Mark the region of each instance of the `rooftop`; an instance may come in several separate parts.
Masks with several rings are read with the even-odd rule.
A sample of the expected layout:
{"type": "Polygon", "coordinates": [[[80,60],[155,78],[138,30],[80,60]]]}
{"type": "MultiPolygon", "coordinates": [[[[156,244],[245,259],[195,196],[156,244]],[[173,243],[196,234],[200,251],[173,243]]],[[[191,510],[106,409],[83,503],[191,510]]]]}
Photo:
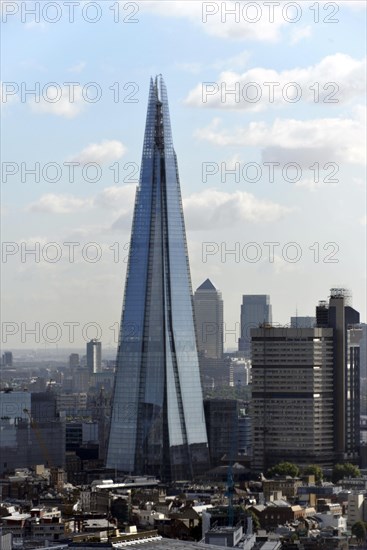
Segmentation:
{"type": "Polygon", "coordinates": [[[210,279],[207,278],[197,289],[198,290],[212,290],[216,291],[216,289],[215,287],[210,280],[210,279]]]}

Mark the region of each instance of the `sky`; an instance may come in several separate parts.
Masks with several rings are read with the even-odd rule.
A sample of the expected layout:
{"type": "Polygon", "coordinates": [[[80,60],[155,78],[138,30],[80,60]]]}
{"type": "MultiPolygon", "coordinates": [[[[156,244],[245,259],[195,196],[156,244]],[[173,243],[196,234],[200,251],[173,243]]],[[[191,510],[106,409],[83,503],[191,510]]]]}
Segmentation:
{"type": "Polygon", "coordinates": [[[139,2],[44,1],[40,2],[2,1],[2,64],[1,76],[2,136],[2,332],[1,349],[83,347],[89,338],[101,338],[104,349],[113,350],[117,345],[135,192],[138,183],[150,76],[162,74],[167,85],[174,144],[178,159],[188,244],[193,291],[208,277],[224,296],[225,349],[235,349],[239,335],[240,306],[243,294],[270,294],[274,323],[284,325],[295,315],[313,315],[319,300],[327,299],[333,286],[349,288],[362,321],[366,323],[366,233],[365,52],[366,5],[365,1],[311,2],[220,2],[145,0],[139,2]]]}

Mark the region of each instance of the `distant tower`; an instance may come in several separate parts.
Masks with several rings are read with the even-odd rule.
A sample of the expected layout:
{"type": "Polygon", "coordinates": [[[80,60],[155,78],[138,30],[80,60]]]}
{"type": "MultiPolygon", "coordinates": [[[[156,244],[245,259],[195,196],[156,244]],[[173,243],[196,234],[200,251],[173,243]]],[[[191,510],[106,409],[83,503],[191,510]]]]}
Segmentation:
{"type": "Polygon", "coordinates": [[[102,347],[101,342],[95,339],[93,339],[87,343],[87,366],[89,370],[90,374],[102,372],[101,359],[101,349],[102,347]]]}
{"type": "Polygon", "coordinates": [[[7,351],[3,353],[2,360],[2,365],[6,367],[12,367],[13,365],[13,356],[12,352],[7,351]]]}
{"type": "Polygon", "coordinates": [[[79,366],[80,362],[79,354],[77,353],[73,353],[69,355],[69,367],[71,368],[75,368],[79,366]]]}
{"type": "Polygon", "coordinates": [[[154,475],[165,480],[189,479],[207,470],[209,457],[193,313],[193,302],[182,205],[176,154],[173,147],[166,87],[160,75],[150,85],[149,99],[139,185],[136,196],[117,361],[110,433],[106,467],[125,472],[154,475]]]}
{"type": "Polygon", "coordinates": [[[216,289],[209,279],[205,279],[207,280],[199,286],[194,295],[194,301],[195,319],[198,349],[199,353],[202,353],[206,358],[215,359],[222,359],[223,353],[223,302],[221,292],[216,289]]]}
{"type": "Polygon", "coordinates": [[[315,317],[307,316],[300,316],[296,315],[295,318],[293,315],[290,319],[290,324],[291,328],[311,328],[315,327],[316,323],[316,319],[315,317]]]}
{"type": "Polygon", "coordinates": [[[344,460],[358,462],[360,442],[360,348],[359,344],[362,337],[362,330],[359,325],[360,317],[358,312],[351,307],[351,299],[350,292],[343,288],[331,288],[329,303],[324,301],[320,302],[316,309],[317,326],[333,328],[333,339],[334,343],[333,354],[334,385],[333,389],[334,401],[334,434],[335,460],[340,462],[344,460]]]}
{"type": "Polygon", "coordinates": [[[239,339],[239,351],[246,357],[250,357],[251,353],[251,337],[250,333],[251,329],[256,328],[263,324],[272,324],[272,307],[270,303],[270,295],[243,295],[241,310],[241,335],[239,339]]]}

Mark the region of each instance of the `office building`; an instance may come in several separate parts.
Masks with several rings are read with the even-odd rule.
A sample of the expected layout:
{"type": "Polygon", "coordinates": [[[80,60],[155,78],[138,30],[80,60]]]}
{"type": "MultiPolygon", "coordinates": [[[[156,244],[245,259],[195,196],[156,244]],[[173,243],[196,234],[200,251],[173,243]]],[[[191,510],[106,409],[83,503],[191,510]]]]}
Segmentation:
{"type": "Polygon", "coordinates": [[[107,460],[107,467],[136,474],[150,474],[165,480],[189,479],[206,470],[208,463],[208,448],[194,324],[193,301],[176,154],[173,147],[166,89],[162,77],[151,80],[139,186],[136,197],[125,289],[117,362],[107,460]]]}
{"type": "Polygon", "coordinates": [[[8,367],[12,367],[13,365],[13,356],[12,352],[8,351],[7,351],[3,353],[2,358],[2,366],[8,367]]]}
{"type": "Polygon", "coordinates": [[[239,424],[238,420],[239,414],[239,402],[234,399],[216,399],[204,399],[204,407],[210,452],[211,466],[215,467],[223,465],[222,459],[225,457],[227,461],[236,459],[238,452],[238,440],[239,424]]]}
{"type": "MultiPolygon", "coordinates": [[[[367,324],[365,323],[360,323],[359,328],[361,329],[360,354],[360,370],[361,378],[366,379],[367,379],[367,324]]],[[[367,410],[366,413],[364,414],[367,414],[367,410]]]]}
{"type": "Polygon", "coordinates": [[[77,353],[73,353],[69,355],[69,367],[73,369],[79,367],[80,361],[79,354],[77,353]]]}
{"type": "Polygon", "coordinates": [[[316,309],[317,327],[329,327],[333,329],[333,364],[334,384],[333,388],[334,404],[334,437],[335,461],[359,462],[360,434],[360,342],[362,338],[362,330],[359,326],[359,313],[351,307],[351,299],[349,291],[343,288],[331,288],[329,302],[321,301],[316,309]]]}
{"type": "Polygon", "coordinates": [[[65,420],[58,415],[56,407],[56,396],[51,392],[34,393],[4,390],[0,392],[0,473],[12,471],[16,468],[29,468],[34,467],[38,464],[43,464],[48,467],[63,467],[65,463],[65,420]]]}
{"type": "Polygon", "coordinates": [[[316,317],[306,316],[297,316],[293,317],[293,315],[290,320],[290,327],[293,328],[314,328],[316,325],[316,317]]]}
{"type": "Polygon", "coordinates": [[[194,295],[194,303],[195,321],[197,338],[198,352],[208,359],[222,359],[223,353],[223,302],[221,292],[217,290],[210,280],[206,279],[198,288],[194,295]]]}
{"type": "Polygon", "coordinates": [[[101,359],[102,347],[101,342],[95,339],[93,339],[87,343],[87,367],[90,374],[102,372],[101,359]]]}
{"type": "Polygon", "coordinates": [[[333,429],[333,332],[331,328],[298,329],[292,328],[276,328],[271,326],[251,330],[252,342],[252,403],[253,443],[253,470],[264,472],[278,462],[287,461],[303,464],[318,464],[322,466],[331,466],[334,458],[333,429]]]}
{"type": "Polygon", "coordinates": [[[241,310],[240,327],[239,350],[243,356],[249,358],[251,354],[251,329],[256,328],[264,324],[272,324],[272,308],[269,295],[243,295],[241,310]]]}

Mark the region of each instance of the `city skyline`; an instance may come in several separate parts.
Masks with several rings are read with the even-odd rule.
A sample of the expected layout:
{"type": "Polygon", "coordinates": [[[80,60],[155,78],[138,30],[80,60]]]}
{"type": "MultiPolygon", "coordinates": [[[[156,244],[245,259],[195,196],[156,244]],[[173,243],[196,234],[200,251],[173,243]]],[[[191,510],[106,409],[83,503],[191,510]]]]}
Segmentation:
{"type": "Polygon", "coordinates": [[[45,21],[33,24],[31,14],[23,24],[19,15],[10,17],[4,29],[8,62],[4,67],[3,82],[16,84],[3,86],[3,126],[8,138],[3,147],[5,177],[3,187],[3,264],[3,323],[14,323],[2,338],[2,349],[49,347],[81,348],[92,338],[100,338],[105,349],[117,346],[121,281],[125,277],[133,203],[139,168],[147,76],[163,72],[170,89],[170,105],[176,128],[176,149],[181,161],[181,182],[194,289],[207,277],[215,281],[224,298],[224,318],[228,332],[224,348],[236,349],[238,336],[229,335],[239,323],[239,305],[243,294],[271,294],[274,323],[287,324],[297,310],[300,316],[313,316],[313,304],[332,287],[351,287],[354,305],[366,322],[365,236],[364,101],[364,51],[357,32],[364,36],[366,8],[364,2],[339,2],[338,23],[327,23],[320,1],[320,22],[316,24],[311,2],[303,2],[300,21],[292,23],[276,15],[276,22],[266,25],[265,9],[259,22],[251,25],[228,16],[223,24],[219,14],[203,18],[199,3],[166,2],[164,12],[159,2],[143,2],[133,23],[112,23],[114,14],[106,7],[100,21],[94,25],[82,19],[80,6],[71,25],[64,17],[54,25],[45,21]],[[64,95],[59,102],[46,101],[47,83],[56,83],[77,82],[73,104],[64,95]],[[276,168],[271,182],[271,162],[300,164],[302,179],[292,184],[293,172],[276,168]],[[86,181],[81,169],[93,161],[103,171],[99,181],[86,181]],[[94,103],[83,100],[82,87],[91,82],[98,84],[88,92],[102,91],[102,98],[94,103]],[[250,101],[258,88],[247,86],[253,81],[261,88],[261,101],[250,101]],[[288,86],[293,81],[302,89],[302,98],[293,102],[296,87],[288,86]],[[73,184],[66,163],[78,163],[73,184]],[[25,91],[36,88],[40,82],[40,102],[25,91]],[[81,38],[78,52],[68,43],[69,37],[81,38]],[[26,172],[40,162],[41,178],[26,172]],[[268,82],[278,82],[271,102],[268,82]],[[53,39],[56,34],[62,46],[62,57],[53,39]],[[38,322],[39,341],[30,333],[38,322]],[[129,57],[118,54],[129,45],[129,57]],[[55,165],[42,175],[42,169],[49,163],[55,165]],[[35,249],[39,260],[24,248],[35,249]],[[95,33],[105,44],[101,51],[95,33]],[[263,174],[256,182],[258,166],[263,174]],[[74,340],[69,336],[74,323],[74,340]],[[63,173],[57,180],[58,165],[63,173]]]}
{"type": "Polygon", "coordinates": [[[1,490],[0,547],[126,547],[165,549],[231,548],[273,550],[361,547],[367,540],[367,60],[367,2],[363,0],[133,0],[0,0],[2,67],[0,90],[2,135],[1,190],[0,483],[1,490]]]}

